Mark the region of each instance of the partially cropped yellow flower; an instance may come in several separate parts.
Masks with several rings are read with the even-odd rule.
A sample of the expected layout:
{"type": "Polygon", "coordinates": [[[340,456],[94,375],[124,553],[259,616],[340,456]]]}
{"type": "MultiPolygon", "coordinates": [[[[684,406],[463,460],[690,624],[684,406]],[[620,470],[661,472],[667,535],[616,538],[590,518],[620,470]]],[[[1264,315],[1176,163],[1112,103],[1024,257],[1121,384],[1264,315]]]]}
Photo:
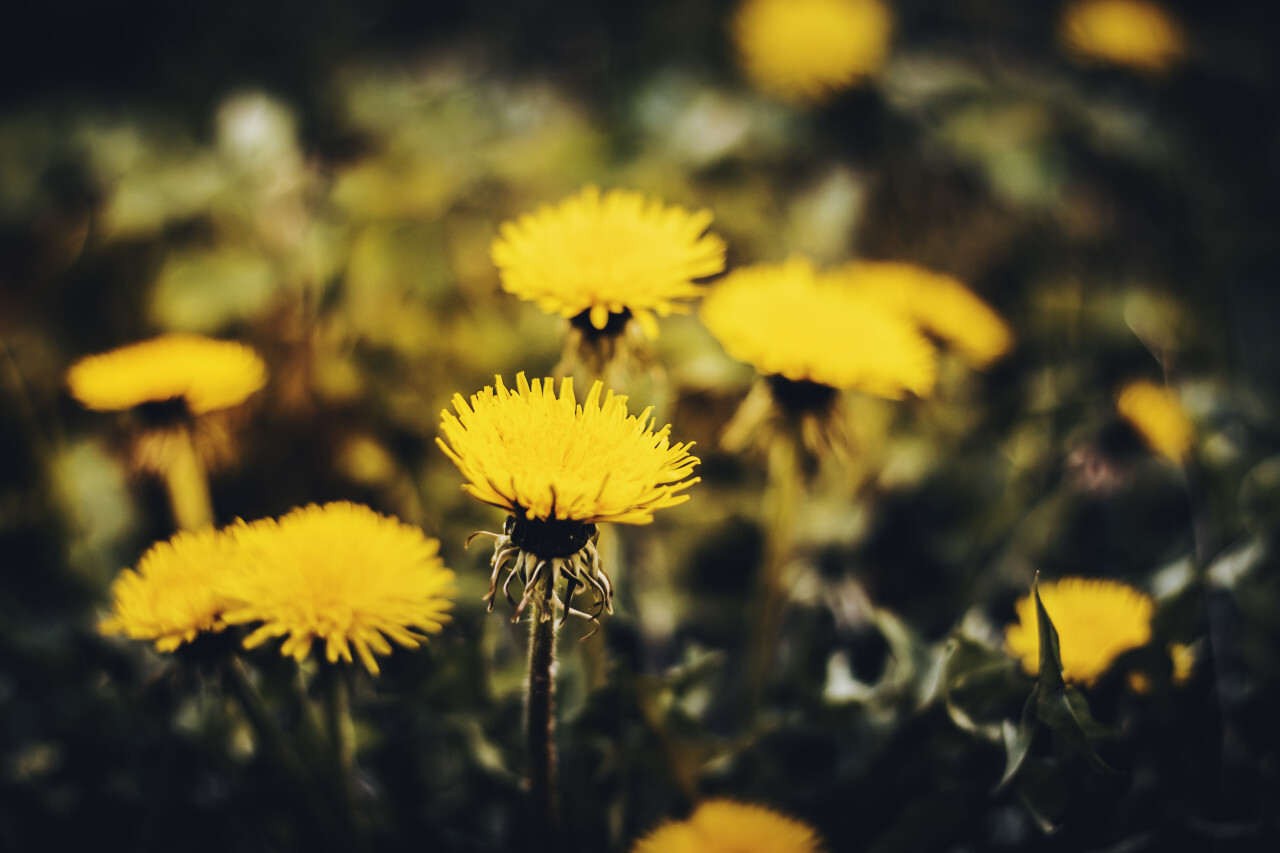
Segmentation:
{"type": "Polygon", "coordinates": [[[669,821],[638,841],[632,849],[632,853],[818,853],[821,849],[820,839],[814,829],[801,822],[760,806],[719,799],[702,802],[686,821],[669,821]]]}
{"type": "Polygon", "coordinates": [[[995,311],[956,278],[906,263],[885,261],[881,262],[855,262],[833,271],[833,276],[845,281],[864,298],[908,317],[924,331],[951,346],[974,367],[985,367],[1006,353],[1012,346],[1013,338],[1009,327],[995,311]]]}
{"type": "Polygon", "coordinates": [[[821,275],[807,259],[795,257],[780,265],[763,264],[737,269],[710,290],[700,310],[701,319],[731,357],[753,365],[761,374],[777,374],[794,381],[808,381],[839,389],[851,389],[886,398],[901,398],[910,393],[922,396],[932,393],[937,373],[936,351],[909,318],[865,297],[836,277],[821,275]]]}
{"type": "Polygon", "coordinates": [[[688,444],[669,444],[669,425],[654,433],[649,408],[638,416],[627,414],[626,398],[603,390],[601,382],[594,383],[585,400],[577,404],[571,379],[563,379],[558,398],[551,379],[529,383],[521,372],[513,392],[496,376],[496,388],[487,386],[468,401],[459,394],[452,398],[457,415],[442,411],[443,438],[436,441],[469,481],[462,488],[476,498],[524,519],[646,524],[652,521],[654,511],[689,500],[682,491],[699,480],[689,476],[699,460],[688,453],[688,444]]]}
{"type": "MultiPolygon", "coordinates": [[[[1089,686],[1105,672],[1118,655],[1126,651],[1144,646],[1152,636],[1151,623],[1155,607],[1151,597],[1134,588],[1112,580],[1073,577],[1039,584],[1040,598],[1058,633],[1064,680],[1089,686]]],[[[1018,599],[1016,610],[1019,622],[1006,627],[1005,638],[1009,651],[1020,660],[1026,672],[1033,675],[1039,672],[1039,638],[1037,618],[1033,596],[1018,599]]]]}
{"type": "Polygon", "coordinates": [[[243,642],[250,649],[276,637],[284,637],[281,653],[303,661],[315,641],[324,642],[327,661],[353,661],[352,649],[371,674],[380,672],[375,656],[391,653],[390,641],[415,649],[427,634],[439,633],[453,606],[454,573],[445,567],[438,553],[439,541],[426,537],[421,530],[358,504],[339,502],[296,509],[277,520],[269,519],[228,528],[240,553],[240,569],[224,584],[228,605],[222,619],[230,624],[261,623],[243,642]]]}
{"type": "Polygon", "coordinates": [[[190,414],[197,415],[238,405],[266,384],[267,376],[265,363],[251,348],[238,342],[217,340],[195,335],[170,334],[79,360],[68,370],[67,382],[72,395],[88,408],[98,410],[126,410],[145,404],[181,400],[190,414]]]}
{"type": "Polygon", "coordinates": [[[1181,25],[1158,5],[1142,0],[1081,0],[1066,7],[1060,29],[1061,38],[1071,53],[1083,60],[1128,67],[1145,72],[1162,72],[1173,66],[1185,53],[1185,38],[1181,25]]]}
{"type": "Polygon", "coordinates": [[[602,195],[596,187],[590,186],[554,207],[546,206],[501,225],[490,256],[499,269],[503,288],[518,297],[535,302],[543,311],[571,319],[579,316],[597,330],[605,330],[611,314],[635,318],[647,336],[656,338],[658,327],[654,314],[661,317],[690,310],[684,302],[701,295],[695,280],[722,272],[725,261],[725,244],[719,237],[705,232],[713,219],[708,209],[692,213],[631,191],[616,189],[602,195]]]}
{"type": "Polygon", "coordinates": [[[197,532],[179,532],[170,540],[153,545],[141,558],[136,571],[125,568],[111,585],[112,615],[98,626],[102,634],[122,635],[139,640],[153,641],[158,651],[172,652],[183,643],[193,641],[200,632],[220,632],[225,626],[220,616],[226,603],[219,591],[220,582],[234,571],[234,550],[227,536],[209,527],[197,532]]]}
{"type": "Polygon", "coordinates": [[[1131,383],[1123,388],[1117,397],[1117,409],[1122,416],[1131,423],[1147,444],[1157,453],[1176,464],[1185,462],[1191,451],[1195,433],[1194,428],[1176,396],[1166,387],[1144,380],[1131,383]]]}
{"type": "Polygon", "coordinates": [[[887,57],[893,22],[891,12],[881,0],[747,0],[739,8],[732,23],[732,31],[741,65],[752,82],[760,89],[786,99],[801,101],[817,101],[878,71],[887,57]]]}

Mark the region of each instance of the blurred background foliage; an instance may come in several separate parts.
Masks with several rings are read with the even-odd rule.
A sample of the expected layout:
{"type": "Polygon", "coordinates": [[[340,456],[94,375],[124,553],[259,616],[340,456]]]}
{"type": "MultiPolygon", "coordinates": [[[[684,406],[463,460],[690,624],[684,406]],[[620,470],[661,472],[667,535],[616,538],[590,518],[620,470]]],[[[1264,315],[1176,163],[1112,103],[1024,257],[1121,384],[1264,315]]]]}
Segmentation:
{"type": "MultiPolygon", "coordinates": [[[[625,390],[699,448],[702,480],[689,503],[646,528],[604,531],[616,559],[617,612],[588,644],[567,626],[559,672],[561,772],[569,835],[579,850],[617,850],[704,795],[765,803],[813,824],[833,851],[1275,849],[1279,795],[1280,605],[1274,550],[1280,507],[1277,314],[1277,57],[1255,3],[1170,3],[1192,45],[1186,61],[1164,77],[1070,63],[1057,40],[1058,3],[898,1],[891,59],[873,81],[806,109],[753,94],[734,63],[727,2],[241,2],[210,4],[53,0],[12,9],[0,46],[0,848],[49,849],[87,839],[105,850],[286,850],[319,843],[238,711],[195,662],[96,634],[112,577],[173,528],[160,485],[129,470],[119,419],[79,409],[62,382],[74,359],[173,329],[251,342],[271,365],[271,383],[227,429],[237,449],[211,482],[219,522],[276,515],[309,501],[360,500],[438,535],[461,586],[455,622],[418,652],[396,651],[379,678],[356,678],[359,791],[375,849],[514,850],[525,826],[521,732],[524,631],[482,607],[486,556],[461,549],[468,532],[497,527],[495,512],[462,498],[457,472],[433,445],[442,406],[503,374],[546,375],[560,356],[560,322],[502,292],[487,250],[500,222],[593,184],[627,187],[714,214],[732,266],[804,253],[825,264],[857,258],[905,260],[956,275],[997,308],[1016,331],[1015,352],[981,375],[946,360],[937,397],[900,403],[849,396],[850,461],[820,470],[805,493],[789,562],[790,596],[760,708],[747,704],[755,577],[764,558],[761,465],[717,450],[717,436],[753,381],[690,316],[665,320],[650,373],[625,390]],[[1039,728],[1019,747],[1016,731],[1033,683],[1002,650],[1002,631],[1035,573],[1122,579],[1157,598],[1154,647],[1190,643],[1197,661],[1185,686],[1146,661],[1147,691],[1131,690],[1124,664],[1087,691],[1101,756],[1121,774],[1101,775],[1039,728]],[[1113,409],[1116,389],[1140,377],[1172,384],[1199,430],[1194,462],[1183,472],[1148,453],[1113,409]],[[1019,748],[1026,754],[1012,781],[997,787],[1019,748]]],[[[293,664],[264,649],[253,660],[283,725],[305,735],[293,664]]]]}

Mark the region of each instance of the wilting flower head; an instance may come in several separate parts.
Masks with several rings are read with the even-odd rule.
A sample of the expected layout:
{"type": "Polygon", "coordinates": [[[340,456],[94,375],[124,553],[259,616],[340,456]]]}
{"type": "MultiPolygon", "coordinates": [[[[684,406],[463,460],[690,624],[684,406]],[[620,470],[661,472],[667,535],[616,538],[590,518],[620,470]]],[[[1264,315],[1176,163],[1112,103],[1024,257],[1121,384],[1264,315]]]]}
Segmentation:
{"type": "Polygon", "coordinates": [[[196,335],[170,334],[78,360],[68,371],[67,382],[72,395],[89,409],[122,411],[150,403],[183,402],[188,413],[198,415],[235,406],[265,385],[267,374],[264,362],[251,348],[237,342],[216,340],[196,335]]]}
{"type": "Polygon", "coordinates": [[[888,261],[864,262],[851,263],[832,271],[834,277],[845,282],[863,298],[907,317],[926,333],[953,347],[967,362],[976,367],[985,367],[1006,353],[1013,344],[1012,332],[1001,317],[988,305],[954,277],[906,263],[888,261]]]}
{"type": "Polygon", "coordinates": [[[1146,72],[1162,72],[1174,65],[1185,54],[1185,40],[1181,25],[1158,6],[1143,0],[1081,0],[1070,4],[1065,10],[1060,29],[1061,38],[1071,53],[1083,60],[1123,66],[1146,72]]]}
{"type": "Polygon", "coordinates": [[[888,53],[893,17],[882,0],[745,0],[734,17],[732,31],[742,68],[757,87],[786,99],[805,101],[819,100],[880,70],[888,53]]]}
{"type": "MultiPolygon", "coordinates": [[[[1041,600],[1058,634],[1063,674],[1065,681],[1090,685],[1105,672],[1117,656],[1126,651],[1144,646],[1150,640],[1154,603],[1150,596],[1134,588],[1112,580],[1071,577],[1054,582],[1043,582],[1038,585],[1041,600]]],[[[1028,596],[1017,600],[1016,609],[1019,621],[1006,627],[1005,638],[1009,651],[1021,661],[1026,672],[1033,675],[1039,672],[1039,633],[1034,597],[1028,596]]]]}
{"type": "Polygon", "coordinates": [[[559,573],[571,579],[566,615],[575,585],[593,588],[603,609],[610,608],[611,589],[594,547],[595,522],[608,521],[632,524],[650,524],[656,510],[685,502],[689,497],[681,492],[699,480],[689,475],[700,460],[688,454],[689,444],[669,444],[669,425],[654,432],[648,408],[638,416],[627,414],[626,398],[603,392],[601,382],[594,383],[583,403],[577,403],[571,378],[563,379],[558,397],[551,379],[529,383],[520,372],[514,392],[506,387],[501,377],[468,400],[457,394],[452,401],[457,415],[443,410],[439,445],[468,481],[462,488],[480,500],[510,513],[504,534],[486,534],[495,539],[492,583],[486,599],[492,608],[497,577],[507,559],[514,559],[513,573],[524,580],[526,596],[516,613],[522,611],[534,582],[545,568],[553,582],[559,573]]]}
{"type": "Polygon", "coordinates": [[[1190,454],[1195,434],[1194,428],[1176,396],[1166,387],[1147,381],[1136,381],[1124,387],[1117,396],[1117,410],[1134,428],[1152,450],[1176,464],[1183,464],[1190,454]]]}
{"type": "Polygon", "coordinates": [[[932,392],[936,376],[936,352],[910,319],[867,298],[837,278],[820,274],[808,259],[795,257],[779,265],[760,264],[735,270],[709,291],[700,310],[701,319],[731,357],[752,364],[761,374],[777,374],[796,382],[807,381],[839,389],[849,389],[889,398],[900,398],[911,392],[922,396],[932,392]]]}
{"type": "Polygon", "coordinates": [[[234,550],[225,533],[208,528],[197,532],[179,532],[170,540],[153,545],[140,559],[137,570],[124,569],[111,585],[112,615],[99,625],[100,632],[107,635],[122,635],[139,640],[154,641],[157,651],[172,652],[183,643],[193,641],[200,632],[217,632],[226,627],[220,617],[226,603],[218,590],[221,580],[233,571],[234,550]]]}
{"type": "Polygon", "coordinates": [[[669,821],[638,841],[632,849],[632,853],[817,853],[822,848],[817,833],[811,827],[761,806],[745,804],[728,800],[711,800],[701,803],[686,821],[669,821]]]}
{"type": "Polygon", "coordinates": [[[324,641],[327,660],[353,662],[352,648],[371,674],[380,672],[375,656],[391,653],[390,641],[415,649],[427,634],[439,633],[453,606],[454,573],[445,567],[438,553],[438,540],[427,538],[420,529],[357,504],[339,502],[296,509],[277,520],[268,519],[228,528],[240,554],[240,568],[223,586],[228,603],[223,618],[228,624],[263,623],[243,641],[249,649],[276,637],[285,637],[281,653],[303,661],[315,640],[324,641]]]}
{"type": "Polygon", "coordinates": [[[546,206],[501,225],[490,254],[499,269],[504,290],[535,303],[543,310],[602,331],[609,325],[610,315],[635,319],[648,337],[657,337],[658,327],[654,317],[689,311],[683,300],[694,299],[701,293],[694,280],[717,274],[724,269],[725,244],[717,235],[705,233],[713,217],[708,209],[691,213],[632,191],[614,189],[602,195],[596,187],[590,186],[554,207],[546,206]]]}

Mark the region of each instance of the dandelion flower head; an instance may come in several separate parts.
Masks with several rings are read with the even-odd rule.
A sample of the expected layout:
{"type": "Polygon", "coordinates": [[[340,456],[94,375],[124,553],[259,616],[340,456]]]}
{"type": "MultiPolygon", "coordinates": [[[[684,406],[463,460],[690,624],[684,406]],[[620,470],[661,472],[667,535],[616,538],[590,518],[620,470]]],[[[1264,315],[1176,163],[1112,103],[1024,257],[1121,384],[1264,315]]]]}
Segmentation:
{"type": "Polygon", "coordinates": [[[544,311],[572,319],[582,314],[596,330],[604,330],[611,315],[631,315],[650,338],[658,336],[656,316],[689,312],[684,301],[701,295],[695,280],[722,272],[725,261],[725,244],[719,237],[705,232],[713,219],[710,210],[690,212],[631,191],[616,189],[603,194],[596,187],[590,186],[554,207],[546,206],[501,225],[490,254],[499,271],[504,290],[535,303],[544,311]]]}
{"type": "Polygon", "coordinates": [[[218,590],[221,580],[234,571],[232,547],[226,535],[209,527],[196,532],[179,532],[168,541],[156,543],[139,560],[137,571],[125,568],[111,584],[112,614],[98,626],[104,635],[122,635],[138,640],[153,641],[158,652],[173,652],[183,643],[193,641],[200,632],[220,632],[225,626],[220,617],[225,603],[218,590]]]}
{"type": "Polygon", "coordinates": [[[817,833],[805,824],[761,806],[725,800],[710,800],[702,803],[687,820],[667,822],[636,843],[631,853],[817,853],[822,849],[817,833]]]}
{"type": "Polygon", "coordinates": [[[731,25],[740,63],[749,78],[761,90],[793,101],[817,101],[878,71],[887,57],[893,22],[891,12],[881,0],[746,0],[739,8],[731,25]]]}
{"type": "Polygon", "coordinates": [[[1162,72],[1173,66],[1185,54],[1185,38],[1181,27],[1175,19],[1157,5],[1143,0],[1080,0],[1069,5],[1065,10],[1060,29],[1061,39],[1073,55],[1084,60],[1129,67],[1143,72],[1162,72]]]}
{"type": "Polygon", "coordinates": [[[865,298],[837,277],[820,274],[809,260],[796,256],[780,265],[761,264],[736,270],[710,290],[700,309],[700,318],[732,358],[751,364],[762,374],[777,374],[794,381],[809,381],[840,389],[852,389],[887,398],[902,398],[907,394],[928,395],[934,387],[937,368],[935,349],[908,318],[865,298]]]}
{"type": "MultiPolygon", "coordinates": [[[[1044,607],[1057,630],[1064,680],[1089,685],[1105,672],[1117,656],[1126,651],[1143,646],[1150,640],[1154,603],[1150,596],[1132,587],[1112,580],[1073,577],[1039,584],[1039,592],[1044,607]]],[[[1037,615],[1033,595],[1018,600],[1015,606],[1019,622],[1006,627],[1005,638],[1009,651],[1020,660],[1026,672],[1033,675],[1039,672],[1039,639],[1037,615]]]]}
{"type": "Polygon", "coordinates": [[[191,414],[197,415],[238,405],[266,384],[267,374],[265,363],[251,348],[238,342],[217,340],[195,335],[170,334],[79,360],[68,370],[67,383],[72,395],[91,410],[122,411],[144,404],[181,399],[191,414]]]}
{"type": "Polygon", "coordinates": [[[358,504],[339,502],[296,509],[277,520],[268,519],[229,528],[241,555],[241,568],[225,586],[228,604],[223,617],[228,624],[261,623],[243,642],[250,649],[273,638],[284,637],[281,652],[302,662],[315,641],[323,641],[328,662],[353,661],[352,649],[371,674],[380,672],[375,655],[388,655],[392,649],[388,639],[404,647],[416,648],[427,634],[439,633],[453,606],[454,573],[445,567],[438,553],[439,541],[426,537],[421,530],[358,504]]]}
{"type": "Polygon", "coordinates": [[[1012,346],[1013,338],[1009,327],[995,311],[956,278],[906,263],[884,261],[851,263],[833,272],[866,299],[906,316],[928,334],[955,348],[959,355],[975,367],[985,367],[1006,353],[1012,346]]]}
{"type": "Polygon", "coordinates": [[[1123,388],[1117,396],[1116,409],[1134,428],[1152,450],[1176,464],[1182,464],[1190,454],[1195,434],[1194,428],[1175,394],[1165,387],[1144,380],[1131,383],[1123,388]]]}
{"type": "Polygon", "coordinates": [[[552,379],[528,381],[520,372],[514,390],[508,389],[500,376],[468,401],[459,394],[452,399],[457,415],[443,410],[439,445],[468,481],[462,488],[476,498],[522,519],[563,520],[587,523],[606,521],[634,524],[649,524],[656,510],[685,502],[689,496],[682,491],[699,480],[689,476],[699,460],[688,453],[689,445],[669,442],[669,425],[654,432],[649,408],[637,416],[627,414],[626,399],[594,383],[582,404],[577,403],[571,377],[562,380],[558,397],[552,379]]]}

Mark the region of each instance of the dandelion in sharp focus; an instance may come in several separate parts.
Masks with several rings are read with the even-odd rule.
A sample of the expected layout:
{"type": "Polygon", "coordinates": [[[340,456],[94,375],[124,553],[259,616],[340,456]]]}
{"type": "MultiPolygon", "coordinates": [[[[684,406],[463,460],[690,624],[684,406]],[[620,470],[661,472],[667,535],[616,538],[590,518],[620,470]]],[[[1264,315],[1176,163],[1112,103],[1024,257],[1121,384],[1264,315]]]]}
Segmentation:
{"type": "MultiPolygon", "coordinates": [[[[669,443],[668,426],[654,432],[648,408],[638,416],[627,414],[626,400],[595,382],[582,404],[577,403],[571,378],[563,380],[557,397],[552,379],[527,381],[521,372],[514,391],[506,387],[501,377],[468,400],[457,394],[452,401],[457,414],[442,412],[442,437],[436,441],[467,479],[462,488],[475,498],[509,512],[503,534],[481,533],[495,540],[491,585],[486,599],[492,609],[500,573],[509,563],[511,571],[503,590],[508,593],[512,577],[519,577],[525,589],[517,608],[517,618],[529,604],[531,593],[540,581],[564,578],[568,584],[563,602],[552,596],[568,613],[595,616],[611,609],[612,590],[595,548],[596,522],[649,524],[656,510],[680,504],[689,498],[683,491],[699,480],[690,474],[699,461],[688,453],[689,445],[669,443]],[[572,597],[579,586],[594,593],[596,612],[591,614],[572,609],[572,597]]],[[[536,598],[533,604],[540,620],[551,619],[551,612],[536,598]]]]}

